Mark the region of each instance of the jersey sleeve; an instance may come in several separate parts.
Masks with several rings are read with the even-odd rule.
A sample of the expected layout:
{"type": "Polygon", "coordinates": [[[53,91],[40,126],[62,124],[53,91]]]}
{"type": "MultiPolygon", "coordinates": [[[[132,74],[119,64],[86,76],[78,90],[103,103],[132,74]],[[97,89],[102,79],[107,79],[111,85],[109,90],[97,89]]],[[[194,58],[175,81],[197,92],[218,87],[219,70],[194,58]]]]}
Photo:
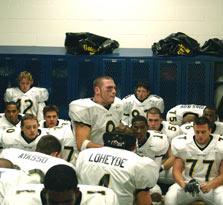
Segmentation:
{"type": "Polygon", "coordinates": [[[4,95],[4,101],[7,102],[13,101],[13,98],[12,98],[14,90],[13,88],[7,88],[4,95]]]}
{"type": "Polygon", "coordinates": [[[157,182],[158,178],[159,169],[155,162],[151,159],[146,157],[141,157],[141,160],[138,161],[135,171],[135,177],[136,189],[143,189],[150,188],[154,187],[157,182]]]}
{"type": "Polygon", "coordinates": [[[49,96],[48,90],[45,88],[35,88],[36,95],[38,96],[38,103],[41,103],[47,101],[49,96]]]}
{"type": "Polygon", "coordinates": [[[181,155],[184,149],[186,144],[187,136],[185,135],[180,135],[178,136],[172,140],[171,147],[172,154],[177,157],[181,157],[181,155]]]}
{"type": "Polygon", "coordinates": [[[73,101],[69,106],[69,117],[70,117],[72,121],[79,122],[89,125],[93,124],[91,122],[91,118],[89,110],[91,108],[89,108],[83,104],[82,105],[80,101],[73,101]]]}
{"type": "Polygon", "coordinates": [[[130,119],[131,119],[130,116],[131,112],[130,107],[130,101],[129,103],[128,98],[131,96],[126,96],[126,97],[122,99],[123,105],[123,112],[122,121],[124,125],[129,125],[131,124],[130,119]]]}

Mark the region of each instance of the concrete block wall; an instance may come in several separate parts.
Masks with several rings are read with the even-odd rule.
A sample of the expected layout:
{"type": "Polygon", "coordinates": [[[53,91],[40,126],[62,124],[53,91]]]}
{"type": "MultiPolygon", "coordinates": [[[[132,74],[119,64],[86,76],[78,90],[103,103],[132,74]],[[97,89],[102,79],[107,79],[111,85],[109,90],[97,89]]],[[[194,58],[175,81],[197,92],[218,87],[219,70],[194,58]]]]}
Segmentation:
{"type": "Polygon", "coordinates": [[[122,48],[150,48],[154,42],[156,42],[174,32],[183,32],[194,38],[202,45],[207,40],[211,38],[223,38],[223,28],[222,24],[223,20],[223,0],[111,0],[16,0],[0,0],[0,45],[14,45],[37,46],[64,46],[65,32],[89,32],[108,37],[117,40],[122,48]]]}

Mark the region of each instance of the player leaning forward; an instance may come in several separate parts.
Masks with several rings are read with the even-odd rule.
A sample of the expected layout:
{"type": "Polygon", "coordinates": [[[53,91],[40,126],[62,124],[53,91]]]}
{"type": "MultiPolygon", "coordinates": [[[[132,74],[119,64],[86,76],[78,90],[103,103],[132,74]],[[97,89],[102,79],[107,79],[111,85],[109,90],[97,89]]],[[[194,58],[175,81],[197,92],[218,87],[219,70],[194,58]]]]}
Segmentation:
{"type": "Polygon", "coordinates": [[[200,117],[195,120],[194,125],[194,134],[189,135],[181,135],[173,139],[172,144],[172,153],[176,158],[174,162],[173,169],[173,175],[177,183],[171,186],[168,191],[165,198],[165,204],[170,205],[180,205],[180,204],[184,205],[189,204],[197,200],[201,200],[208,204],[218,205],[223,204],[223,179],[222,172],[223,166],[222,162],[223,156],[223,138],[221,135],[217,135],[211,134],[211,130],[210,121],[204,117],[200,117]]]}
{"type": "Polygon", "coordinates": [[[87,148],[95,148],[104,146],[103,138],[103,134],[107,131],[112,131],[116,127],[120,125],[121,118],[123,113],[123,105],[121,100],[116,97],[116,86],[113,79],[108,76],[101,76],[94,80],[93,84],[94,92],[94,98],[89,98],[76,100],[70,103],[69,108],[69,115],[72,121],[76,138],[77,147],[79,151],[81,151],[87,148]]]}

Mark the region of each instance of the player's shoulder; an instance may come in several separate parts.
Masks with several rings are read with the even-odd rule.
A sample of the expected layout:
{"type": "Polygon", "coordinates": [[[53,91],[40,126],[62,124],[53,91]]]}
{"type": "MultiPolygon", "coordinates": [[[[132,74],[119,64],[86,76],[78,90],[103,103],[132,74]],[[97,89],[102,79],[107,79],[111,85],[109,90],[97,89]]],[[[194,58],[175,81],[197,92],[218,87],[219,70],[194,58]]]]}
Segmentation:
{"type": "Polygon", "coordinates": [[[69,105],[70,109],[74,109],[79,108],[85,109],[95,106],[96,103],[92,100],[90,99],[92,98],[83,98],[81,99],[75,100],[70,103],[69,105]]]}
{"type": "Polygon", "coordinates": [[[150,134],[151,142],[151,147],[152,145],[151,149],[155,149],[154,150],[156,153],[161,151],[162,150],[167,149],[169,146],[169,141],[167,135],[162,133],[158,131],[151,131],[151,130],[147,132],[150,134]]]}
{"type": "Polygon", "coordinates": [[[151,94],[151,96],[150,94],[148,98],[149,100],[158,101],[163,101],[163,98],[157,95],[151,94]]]}
{"type": "Polygon", "coordinates": [[[167,135],[159,131],[149,130],[148,133],[150,133],[151,138],[152,136],[153,141],[156,141],[157,143],[165,141],[168,141],[167,135]]]}
{"type": "Polygon", "coordinates": [[[192,142],[191,141],[193,140],[193,135],[189,134],[182,134],[178,136],[177,136],[172,140],[171,145],[171,146],[176,148],[177,149],[184,149],[188,146],[186,145],[192,142]]]}
{"type": "Polygon", "coordinates": [[[215,134],[210,134],[212,135],[214,140],[215,140],[216,144],[216,148],[220,151],[219,152],[223,153],[223,135],[215,134]]]}
{"type": "Polygon", "coordinates": [[[126,96],[121,100],[125,101],[128,101],[132,99],[135,95],[134,94],[130,94],[126,96]]]}
{"type": "Polygon", "coordinates": [[[18,93],[22,93],[22,91],[17,87],[10,87],[12,88],[7,88],[5,92],[6,95],[17,95],[18,93]]]}

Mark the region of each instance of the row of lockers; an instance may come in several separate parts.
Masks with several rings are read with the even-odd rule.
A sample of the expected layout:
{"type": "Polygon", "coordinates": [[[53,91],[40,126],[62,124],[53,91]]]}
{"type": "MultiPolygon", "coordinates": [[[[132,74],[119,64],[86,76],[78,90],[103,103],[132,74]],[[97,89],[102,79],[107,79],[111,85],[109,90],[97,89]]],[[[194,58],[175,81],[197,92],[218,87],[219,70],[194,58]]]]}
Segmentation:
{"type": "Polygon", "coordinates": [[[0,89],[1,101],[0,108],[3,113],[3,96],[6,88],[17,86],[16,80],[18,73],[24,70],[30,71],[34,78],[34,85],[47,88],[50,94],[50,98],[48,103],[56,104],[60,109],[61,118],[67,118],[68,106],[71,101],[80,98],[90,97],[93,96],[93,89],[92,85],[93,81],[97,76],[104,75],[108,75],[114,78],[117,88],[117,96],[121,98],[134,92],[135,86],[138,81],[143,80],[149,81],[151,88],[151,93],[161,96],[165,102],[165,113],[169,109],[177,104],[184,103],[204,104],[209,105],[213,104],[213,62],[207,61],[190,60],[190,58],[168,60],[168,59],[148,57],[120,56],[105,55],[103,56],[76,56],[66,55],[62,56],[54,55],[30,55],[0,54],[0,89]]]}

